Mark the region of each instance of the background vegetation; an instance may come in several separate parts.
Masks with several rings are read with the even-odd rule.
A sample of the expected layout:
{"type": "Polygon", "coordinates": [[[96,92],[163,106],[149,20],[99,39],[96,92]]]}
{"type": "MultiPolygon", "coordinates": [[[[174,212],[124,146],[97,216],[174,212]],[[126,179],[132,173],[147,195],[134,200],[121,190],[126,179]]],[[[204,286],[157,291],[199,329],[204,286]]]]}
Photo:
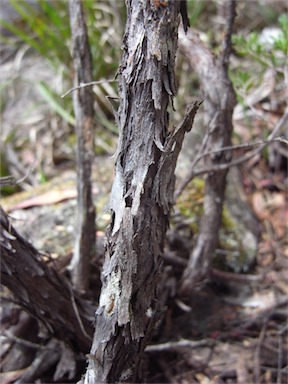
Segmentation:
{"type": "MultiPolygon", "coordinates": [[[[40,1],[6,0],[1,17],[1,83],[0,87],[1,139],[0,177],[11,175],[22,181],[18,186],[1,187],[2,203],[8,211],[18,212],[20,223],[32,222],[31,228],[21,228],[34,244],[57,259],[71,254],[73,242],[74,205],[64,206],[63,212],[58,206],[51,212],[39,211],[37,220],[27,220],[22,208],[40,207],[75,198],[75,179],[75,153],[76,141],[71,93],[62,98],[72,87],[73,71],[68,10],[67,1],[40,1]],[[48,194],[52,190],[58,194],[48,194]]],[[[227,357],[226,342],[235,341],[229,352],[238,359],[241,347],[250,346],[245,362],[256,361],[261,342],[259,335],[265,331],[268,339],[267,355],[261,377],[262,383],[281,382],[283,351],[279,346],[286,336],[283,326],[287,316],[276,305],[288,291],[286,274],[287,256],[287,177],[287,147],[277,142],[263,150],[259,156],[240,167],[242,187],[250,207],[258,220],[260,233],[257,252],[247,261],[247,250],[239,247],[240,225],[232,217],[227,204],[224,209],[222,217],[223,224],[218,252],[214,259],[214,266],[220,270],[253,274],[254,279],[248,274],[246,279],[241,275],[242,287],[237,286],[231,275],[221,275],[221,282],[213,280],[207,291],[202,291],[188,303],[172,298],[161,336],[156,335],[154,342],[177,340],[182,337],[205,338],[219,342],[215,347],[223,362],[227,357]],[[228,292],[226,299],[236,305],[232,308],[218,305],[218,297],[228,292]],[[251,294],[255,311],[241,298],[248,290],[251,294]],[[267,318],[263,311],[269,308],[274,322],[267,331],[267,318]],[[277,361],[268,365],[273,347],[277,361]],[[276,315],[270,308],[271,300],[277,311],[276,315]],[[201,308],[201,300],[209,302],[205,308],[201,308]],[[216,292],[216,297],[209,297],[210,292],[216,292]],[[278,342],[278,346],[273,345],[273,337],[278,342]],[[251,357],[252,346],[256,353],[251,357]],[[255,280],[260,284],[255,289],[255,280]],[[264,275],[269,278],[261,280],[264,275]]],[[[287,111],[287,74],[288,30],[287,6],[284,1],[238,1],[237,32],[234,36],[234,51],[231,59],[230,74],[238,99],[234,120],[234,145],[267,139],[279,120],[287,111]]],[[[96,109],[95,120],[95,164],[94,181],[98,219],[98,253],[104,255],[101,240],[110,216],[104,210],[113,177],[113,155],[116,151],[118,134],[114,119],[114,111],[117,107],[117,81],[113,81],[117,75],[126,16],[124,2],[111,0],[84,1],[93,60],[93,76],[95,81],[104,81],[93,85],[96,109]]],[[[200,364],[182,351],[168,349],[166,360],[157,359],[156,366],[150,357],[151,380],[183,382],[180,376],[185,370],[184,380],[197,380],[204,384],[208,377],[216,382],[227,382],[205,365],[205,355],[200,364]]],[[[220,52],[226,18],[223,9],[224,1],[188,0],[190,23],[210,49],[216,54],[220,52]]],[[[193,237],[198,233],[203,201],[203,177],[194,179],[178,200],[170,227],[188,241],[188,248],[193,246],[193,237]]],[[[183,56],[179,55],[177,59],[178,94],[171,115],[171,125],[179,122],[183,117],[187,104],[202,98],[198,79],[192,72],[183,56]]],[[[192,138],[187,137],[178,169],[179,180],[184,177],[191,163],[194,148],[200,142],[204,132],[203,115],[200,110],[192,138]]],[[[173,265],[172,287],[182,265],[173,265]]],[[[28,209],[26,215],[35,214],[36,210],[28,209]]],[[[175,251],[180,244],[174,239],[175,251]]],[[[260,377],[255,369],[253,378],[260,377]]],[[[283,129],[278,135],[286,135],[283,129]]]]}

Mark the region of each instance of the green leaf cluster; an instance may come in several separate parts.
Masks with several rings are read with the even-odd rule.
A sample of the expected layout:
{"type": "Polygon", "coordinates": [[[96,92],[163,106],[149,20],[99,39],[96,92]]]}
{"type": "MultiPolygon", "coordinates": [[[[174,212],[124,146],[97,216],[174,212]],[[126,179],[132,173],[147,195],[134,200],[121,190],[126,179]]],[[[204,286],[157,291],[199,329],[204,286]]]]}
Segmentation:
{"type": "MultiPolygon", "coordinates": [[[[70,24],[69,18],[68,1],[55,1],[41,0],[34,5],[22,0],[8,0],[12,8],[18,15],[17,19],[12,23],[0,18],[0,25],[5,29],[18,38],[18,43],[23,42],[33,49],[50,62],[54,67],[58,67],[60,64],[64,66],[66,71],[65,76],[72,77],[71,39],[70,24]]],[[[96,80],[99,77],[114,74],[118,64],[119,49],[124,22],[124,5],[116,1],[114,6],[110,6],[106,1],[84,1],[83,3],[86,19],[90,44],[94,61],[94,76],[96,80]],[[115,28],[119,29],[115,33],[115,28]]],[[[1,38],[2,43],[11,42],[11,38],[3,35],[1,38]]]]}
{"type": "Polygon", "coordinates": [[[277,82],[282,81],[284,76],[285,68],[287,65],[288,41],[288,16],[283,14],[279,16],[277,24],[275,27],[274,32],[271,28],[271,36],[268,38],[263,38],[263,35],[259,32],[252,32],[247,36],[241,34],[233,35],[232,38],[235,54],[240,58],[244,58],[250,61],[249,68],[245,68],[238,63],[235,68],[231,67],[229,74],[237,94],[238,102],[245,105],[245,95],[247,95],[251,89],[261,85],[264,73],[268,68],[272,68],[277,75],[277,82]]]}
{"type": "MultiPolygon", "coordinates": [[[[62,1],[53,2],[43,1],[39,1],[36,6],[22,0],[8,0],[11,6],[18,16],[15,22],[10,22],[0,18],[0,25],[18,38],[18,42],[25,42],[26,44],[48,60],[55,66],[62,64],[69,67],[70,55],[67,42],[70,37],[69,24],[65,18],[67,3],[62,1]]],[[[2,42],[11,42],[11,38],[3,36],[1,38],[2,42]]]]}
{"type": "MultiPolygon", "coordinates": [[[[24,44],[30,51],[35,52],[50,63],[55,72],[60,78],[64,93],[73,87],[73,72],[72,44],[69,15],[69,1],[56,0],[45,0],[37,1],[33,4],[23,0],[7,0],[17,16],[12,22],[0,18],[0,26],[10,33],[3,33],[1,37],[1,44],[18,47],[24,44]]],[[[83,1],[83,4],[93,61],[93,80],[110,79],[115,76],[118,66],[121,53],[120,49],[126,14],[124,2],[108,2],[104,0],[97,1],[83,1]]],[[[36,79],[35,86],[42,98],[52,112],[59,116],[71,125],[75,124],[71,94],[61,100],[61,94],[55,92],[51,85],[36,79]]],[[[95,92],[95,99],[100,111],[97,110],[96,119],[96,124],[100,129],[97,134],[101,134],[101,128],[115,134],[114,115],[110,104],[106,98],[107,94],[115,98],[117,83],[109,85],[96,85],[92,88],[95,92]]],[[[4,95],[5,87],[0,92],[4,95]]],[[[106,142],[106,138],[102,139],[106,142]]]]}

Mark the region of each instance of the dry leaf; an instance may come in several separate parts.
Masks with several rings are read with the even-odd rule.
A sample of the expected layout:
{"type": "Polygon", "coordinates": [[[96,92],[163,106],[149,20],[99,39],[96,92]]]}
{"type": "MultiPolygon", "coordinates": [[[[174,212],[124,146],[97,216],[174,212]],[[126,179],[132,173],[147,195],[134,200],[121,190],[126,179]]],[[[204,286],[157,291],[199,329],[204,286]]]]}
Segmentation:
{"type": "Polygon", "coordinates": [[[71,189],[60,190],[52,190],[37,196],[34,196],[16,204],[9,207],[9,211],[12,211],[18,209],[22,209],[29,208],[35,206],[42,206],[56,204],[60,202],[68,199],[72,199],[77,197],[77,192],[75,188],[71,189]]]}

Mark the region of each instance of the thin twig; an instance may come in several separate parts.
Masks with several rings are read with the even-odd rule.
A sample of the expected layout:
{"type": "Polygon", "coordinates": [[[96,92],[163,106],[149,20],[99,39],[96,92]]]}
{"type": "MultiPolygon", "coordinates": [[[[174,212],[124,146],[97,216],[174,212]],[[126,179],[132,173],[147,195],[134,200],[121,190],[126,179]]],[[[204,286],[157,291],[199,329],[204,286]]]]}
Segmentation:
{"type": "Polygon", "coordinates": [[[283,352],[282,348],[283,340],[283,336],[284,332],[287,332],[287,323],[284,328],[281,329],[278,333],[278,350],[277,373],[277,384],[281,384],[282,382],[282,368],[283,352]]]}
{"type": "Polygon", "coordinates": [[[183,340],[173,342],[161,343],[163,344],[150,345],[145,348],[145,352],[161,352],[169,350],[181,350],[184,348],[197,348],[206,346],[210,346],[214,343],[213,342],[212,340],[204,340],[194,341],[185,339],[181,339],[183,340]]]}
{"type": "Polygon", "coordinates": [[[23,177],[18,180],[16,180],[14,176],[9,175],[9,176],[0,177],[0,186],[8,186],[10,185],[15,186],[20,184],[28,178],[32,172],[32,171],[34,167],[35,166],[31,166],[23,177]]]}
{"type": "Polygon", "coordinates": [[[2,333],[4,337],[5,337],[9,340],[11,340],[19,344],[26,346],[30,348],[37,349],[50,350],[54,350],[55,348],[53,347],[45,346],[26,340],[25,340],[14,335],[7,331],[3,331],[2,333]]]}
{"type": "Polygon", "coordinates": [[[0,186],[4,186],[15,185],[16,183],[16,181],[14,177],[12,176],[5,176],[0,178],[0,186]]]}
{"type": "Polygon", "coordinates": [[[269,320],[269,318],[267,318],[261,330],[257,346],[255,351],[254,360],[254,376],[255,384],[260,384],[260,353],[266,334],[267,327],[269,320]]]}
{"type": "Polygon", "coordinates": [[[87,83],[81,83],[77,86],[72,88],[62,95],[61,98],[62,99],[74,91],[80,89],[91,86],[96,85],[102,84],[105,83],[109,83],[116,82],[119,80],[113,79],[103,79],[105,80],[94,81],[87,83]]]}
{"type": "Polygon", "coordinates": [[[257,283],[262,282],[265,276],[261,275],[243,274],[242,274],[231,272],[224,271],[213,268],[210,272],[210,274],[211,278],[224,280],[233,281],[241,283],[257,283]]]}
{"type": "Polygon", "coordinates": [[[18,183],[22,183],[23,181],[27,179],[27,183],[30,187],[31,185],[35,185],[35,181],[33,177],[31,177],[31,171],[34,169],[35,161],[29,168],[27,172],[27,167],[24,166],[19,159],[19,157],[13,148],[11,144],[10,145],[9,143],[5,145],[5,150],[7,158],[7,160],[11,167],[13,167],[14,173],[18,174],[20,178],[23,174],[24,175],[18,182],[18,183]]]}
{"type": "Polygon", "coordinates": [[[242,144],[243,148],[247,147],[247,148],[251,147],[258,146],[255,150],[229,162],[230,163],[224,163],[211,166],[197,170],[192,169],[202,157],[209,155],[213,153],[220,153],[223,149],[224,151],[229,150],[238,149],[242,146],[226,147],[197,156],[192,165],[193,166],[190,172],[186,177],[182,184],[180,185],[175,194],[175,200],[179,197],[185,188],[191,181],[194,177],[198,176],[212,172],[218,172],[224,170],[233,166],[236,166],[246,162],[258,154],[262,151],[264,147],[271,143],[276,141],[281,142],[287,145],[287,141],[282,137],[275,137],[279,132],[288,119],[288,109],[287,107],[284,113],[275,126],[268,138],[260,143],[252,143],[242,144]]]}
{"type": "MultiPolygon", "coordinates": [[[[208,128],[202,141],[201,145],[195,158],[191,165],[192,172],[194,168],[199,160],[198,160],[201,154],[205,149],[208,142],[209,137],[211,133],[211,128],[213,125],[219,114],[219,112],[216,112],[213,118],[210,122],[208,128]]],[[[175,202],[184,189],[191,180],[190,177],[191,174],[189,174],[184,181],[176,191],[174,196],[174,200],[175,202]]]]}
{"type": "MultiPolygon", "coordinates": [[[[260,274],[262,275],[243,274],[232,272],[223,271],[218,269],[212,268],[209,273],[210,277],[215,280],[220,280],[233,281],[241,283],[257,283],[261,282],[265,279],[265,275],[260,274]]],[[[170,264],[185,268],[187,267],[188,261],[185,259],[176,255],[177,254],[171,251],[166,251],[164,254],[164,259],[167,264],[170,264]]]]}
{"type": "Polygon", "coordinates": [[[71,286],[69,285],[68,284],[69,291],[70,289],[71,300],[74,311],[75,314],[81,329],[84,336],[89,339],[92,340],[92,338],[87,333],[85,329],[79,313],[76,303],[73,291],[71,286]]]}
{"type": "Polygon", "coordinates": [[[188,263],[187,260],[181,257],[177,256],[177,253],[172,251],[166,251],[163,256],[164,259],[167,264],[177,265],[182,267],[184,268],[186,267],[188,263]]]}
{"type": "Polygon", "coordinates": [[[269,144],[273,142],[281,142],[287,145],[288,145],[288,141],[283,137],[278,137],[268,140],[264,140],[253,143],[245,143],[237,145],[230,146],[219,148],[221,149],[214,150],[204,153],[203,154],[199,156],[198,161],[202,159],[204,157],[209,156],[215,154],[219,154],[226,151],[234,151],[240,149],[247,149],[247,150],[260,146],[264,144],[269,144]]]}

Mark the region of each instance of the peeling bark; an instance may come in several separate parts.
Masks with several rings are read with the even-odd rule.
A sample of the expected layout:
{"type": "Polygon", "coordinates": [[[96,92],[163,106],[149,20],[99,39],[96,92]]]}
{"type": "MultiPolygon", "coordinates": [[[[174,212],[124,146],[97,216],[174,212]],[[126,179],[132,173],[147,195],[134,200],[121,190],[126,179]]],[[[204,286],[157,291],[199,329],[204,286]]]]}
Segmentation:
{"type": "Polygon", "coordinates": [[[64,276],[60,276],[55,270],[47,266],[35,248],[17,233],[9,221],[4,211],[0,208],[0,219],[1,283],[7,287],[15,296],[18,300],[20,306],[37,318],[44,327],[48,333],[57,339],[65,342],[75,351],[87,352],[91,344],[91,336],[93,332],[91,318],[92,314],[91,307],[86,301],[82,300],[73,292],[69,282],[64,276]]]}
{"type": "MultiPolygon", "coordinates": [[[[234,108],[236,104],[236,96],[231,82],[228,76],[228,64],[229,60],[232,28],[235,16],[235,1],[231,0],[228,5],[233,7],[230,21],[229,19],[227,36],[226,36],[223,54],[217,58],[205,47],[196,33],[190,30],[189,31],[186,38],[182,33],[180,41],[180,48],[187,58],[191,66],[199,76],[204,92],[204,98],[205,116],[209,137],[205,148],[205,152],[214,151],[223,147],[231,146],[231,140],[233,128],[232,117],[234,108]]],[[[218,234],[221,223],[222,210],[225,196],[226,180],[228,169],[216,172],[210,172],[206,177],[204,193],[204,211],[196,244],[190,256],[189,262],[183,276],[182,290],[187,292],[193,288],[194,283],[204,278],[210,266],[212,257],[218,242],[218,234]]],[[[205,160],[205,167],[210,167],[231,161],[231,152],[227,151],[223,151],[212,155],[205,160]]]]}
{"type": "MultiPolygon", "coordinates": [[[[77,147],[77,218],[76,237],[74,254],[70,266],[74,287],[80,292],[86,291],[89,286],[89,264],[96,251],[95,249],[96,241],[95,209],[92,196],[91,169],[94,156],[94,142],[93,123],[94,109],[93,92],[90,86],[75,90],[73,93],[73,102],[76,121],[77,147]]],[[[81,83],[88,83],[92,81],[92,60],[83,10],[82,4],[82,0],[69,0],[69,7],[70,19],[73,47],[73,58],[75,74],[74,82],[76,87],[81,83]]]]}
{"type": "Polygon", "coordinates": [[[123,56],[119,71],[119,93],[120,105],[118,113],[119,141],[118,153],[115,170],[115,176],[110,199],[110,207],[112,214],[112,220],[108,230],[105,260],[102,273],[102,289],[96,317],[96,329],[84,383],[136,382],[140,358],[151,332],[157,308],[155,293],[159,274],[161,269],[165,234],[168,225],[169,211],[173,201],[175,179],[174,172],[177,159],[185,133],[192,128],[193,119],[200,104],[196,103],[188,108],[184,121],[169,133],[167,107],[176,92],[174,73],[174,66],[176,53],[180,7],[180,2],[176,1],[163,2],[130,0],[127,4],[128,15],[123,45],[123,56]]]}

